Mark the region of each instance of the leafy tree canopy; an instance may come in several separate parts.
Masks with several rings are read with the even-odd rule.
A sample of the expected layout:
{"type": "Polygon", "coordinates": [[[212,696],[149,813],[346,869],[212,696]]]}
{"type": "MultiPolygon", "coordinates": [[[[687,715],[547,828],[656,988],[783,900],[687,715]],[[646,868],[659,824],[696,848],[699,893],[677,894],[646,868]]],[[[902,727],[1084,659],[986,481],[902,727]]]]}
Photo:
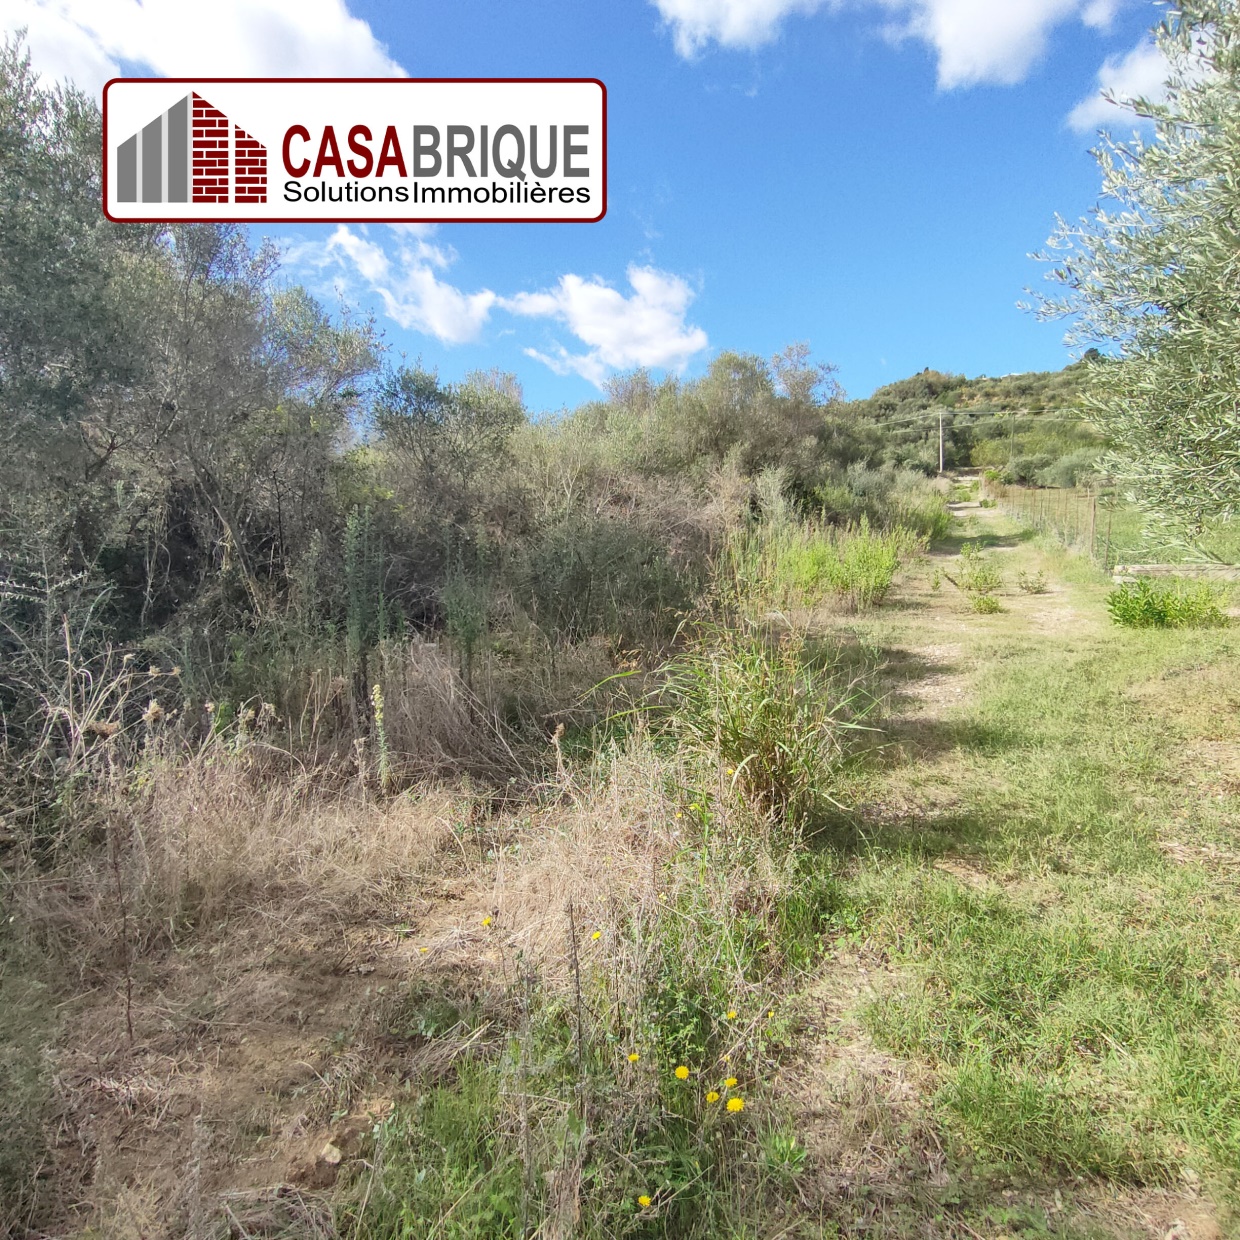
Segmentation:
{"type": "Polygon", "coordinates": [[[1104,133],[1095,154],[1102,172],[1102,201],[1090,217],[1073,224],[1060,220],[1044,257],[1054,264],[1049,276],[1062,290],[1039,300],[1043,317],[1073,316],[1069,342],[1102,347],[1106,354],[1092,363],[1085,405],[1089,416],[1116,446],[1110,464],[1149,512],[1195,534],[1211,519],[1233,517],[1240,502],[1240,4],[1235,0],[1184,0],[1155,31],[1170,66],[1165,101],[1137,100],[1133,109],[1154,124],[1154,138],[1119,142],[1104,133]]]}

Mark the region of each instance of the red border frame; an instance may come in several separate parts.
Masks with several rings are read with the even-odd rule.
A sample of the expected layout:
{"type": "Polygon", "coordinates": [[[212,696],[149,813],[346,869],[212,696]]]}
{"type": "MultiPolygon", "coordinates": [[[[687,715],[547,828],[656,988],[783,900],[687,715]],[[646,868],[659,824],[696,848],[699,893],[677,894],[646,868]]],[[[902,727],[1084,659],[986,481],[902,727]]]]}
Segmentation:
{"type": "Polygon", "coordinates": [[[384,223],[452,223],[475,224],[510,223],[560,223],[583,224],[598,223],[606,215],[608,203],[607,155],[608,127],[606,85],[598,78],[401,78],[367,77],[157,77],[129,78],[117,77],[109,80],[103,87],[103,176],[103,214],[109,221],[122,224],[197,223],[289,224],[384,223]],[[215,218],[191,217],[117,218],[108,213],[109,146],[107,92],[115,83],[155,83],[198,84],[223,83],[309,83],[507,84],[564,83],[597,85],[602,92],[602,209],[596,217],[506,217],[502,218],[401,216],[389,217],[276,217],[272,216],[215,218]]]}

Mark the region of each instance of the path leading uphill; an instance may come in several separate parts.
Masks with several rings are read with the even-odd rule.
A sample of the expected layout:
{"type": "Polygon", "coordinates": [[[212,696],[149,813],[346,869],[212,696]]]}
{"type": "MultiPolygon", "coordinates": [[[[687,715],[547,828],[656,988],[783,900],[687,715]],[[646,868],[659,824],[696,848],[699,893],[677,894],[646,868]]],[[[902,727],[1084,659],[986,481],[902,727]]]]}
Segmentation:
{"type": "MultiPolygon", "coordinates": [[[[824,1188],[848,1204],[849,1235],[1011,1238],[1028,1235],[1216,1240],[1227,1234],[1228,1171],[1210,1166],[1211,1105],[1170,1097],[1150,1078],[1183,1051],[1158,1029],[1178,994],[1117,977],[1099,962],[1126,951],[1135,970],[1165,956],[1164,922],[1226,895],[1216,857],[1240,857],[1240,759],[1231,784],[1203,776],[1203,746],[1240,755],[1240,714],[1225,720],[1212,704],[1240,657],[1229,635],[1133,634],[1115,629],[1105,611],[1110,582],[1088,563],[975,502],[953,505],[953,532],[906,574],[885,606],[867,615],[820,617],[822,627],[877,658],[887,714],[880,770],[851,791],[860,808],[857,836],[836,859],[855,905],[844,918],[852,926],[802,996],[806,1045],[782,1081],[824,1188]],[[1001,576],[999,613],[978,614],[958,587],[964,544],[976,543],[1001,576]],[[1124,1005],[1140,1004],[1149,1017],[1123,1024],[1124,1005]],[[1085,949],[1081,962],[1064,966],[1062,954],[1085,949]],[[1127,1107],[1113,1101],[1122,1090],[1134,1091],[1127,1107]]],[[[1220,1012],[1186,1035],[1221,1083],[1235,1042],[1220,1012]]],[[[1221,938],[1240,947],[1240,921],[1219,904],[1217,921],[1192,928],[1185,955],[1217,953],[1221,938]]]]}

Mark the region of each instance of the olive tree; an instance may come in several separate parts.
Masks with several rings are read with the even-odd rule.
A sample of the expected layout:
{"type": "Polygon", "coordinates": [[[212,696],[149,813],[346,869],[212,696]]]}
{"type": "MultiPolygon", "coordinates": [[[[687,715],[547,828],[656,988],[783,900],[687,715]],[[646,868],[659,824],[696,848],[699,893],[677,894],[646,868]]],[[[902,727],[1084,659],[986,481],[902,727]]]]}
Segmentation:
{"type": "Polygon", "coordinates": [[[1169,66],[1164,99],[1132,101],[1132,110],[1153,125],[1153,137],[1118,141],[1104,133],[1094,153],[1102,172],[1102,200],[1090,217],[1073,224],[1061,219],[1043,257],[1054,265],[1048,276],[1062,287],[1056,295],[1039,298],[1042,317],[1074,316],[1068,342],[1104,350],[1091,364],[1085,399],[1088,414],[1115,445],[1109,465],[1149,513],[1195,535],[1208,520],[1234,516],[1240,503],[1240,0],[1182,0],[1154,33],[1169,66]]]}

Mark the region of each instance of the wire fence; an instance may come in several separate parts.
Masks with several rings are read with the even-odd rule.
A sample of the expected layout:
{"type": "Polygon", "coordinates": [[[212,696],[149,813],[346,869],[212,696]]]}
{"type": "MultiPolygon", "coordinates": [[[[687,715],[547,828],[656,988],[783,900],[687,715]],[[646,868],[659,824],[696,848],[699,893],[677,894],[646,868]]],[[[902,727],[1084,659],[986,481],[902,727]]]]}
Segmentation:
{"type": "Polygon", "coordinates": [[[1038,532],[1052,535],[1068,546],[1088,556],[1105,571],[1110,572],[1115,567],[1119,553],[1115,540],[1115,513],[1121,502],[1104,482],[1096,488],[1039,488],[986,481],[984,485],[985,494],[1007,513],[1038,532]]]}

